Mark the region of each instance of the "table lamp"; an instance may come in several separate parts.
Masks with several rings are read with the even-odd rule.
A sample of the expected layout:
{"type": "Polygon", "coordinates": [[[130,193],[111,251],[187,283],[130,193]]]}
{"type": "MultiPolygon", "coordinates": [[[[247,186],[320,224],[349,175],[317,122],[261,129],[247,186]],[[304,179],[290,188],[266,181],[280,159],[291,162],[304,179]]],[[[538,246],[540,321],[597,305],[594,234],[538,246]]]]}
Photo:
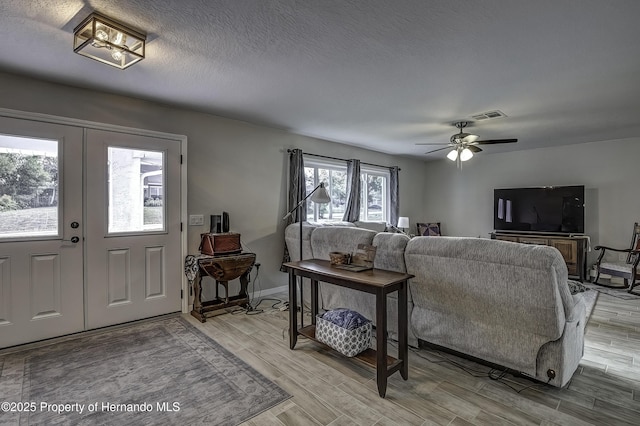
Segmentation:
{"type": "Polygon", "coordinates": [[[397,225],[398,228],[401,228],[403,233],[407,233],[405,231],[405,228],[409,228],[409,218],[407,217],[399,217],[397,225]]]}

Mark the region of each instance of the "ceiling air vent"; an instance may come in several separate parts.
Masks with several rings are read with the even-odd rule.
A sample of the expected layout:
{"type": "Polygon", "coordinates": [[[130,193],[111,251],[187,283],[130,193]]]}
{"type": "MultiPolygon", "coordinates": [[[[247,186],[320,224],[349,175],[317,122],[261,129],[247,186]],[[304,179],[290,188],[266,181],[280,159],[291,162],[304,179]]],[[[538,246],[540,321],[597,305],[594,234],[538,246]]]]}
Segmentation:
{"type": "Polygon", "coordinates": [[[498,110],[493,110],[495,111],[491,111],[478,114],[470,116],[476,121],[481,121],[490,119],[494,119],[504,117],[508,117],[504,113],[498,110]]]}

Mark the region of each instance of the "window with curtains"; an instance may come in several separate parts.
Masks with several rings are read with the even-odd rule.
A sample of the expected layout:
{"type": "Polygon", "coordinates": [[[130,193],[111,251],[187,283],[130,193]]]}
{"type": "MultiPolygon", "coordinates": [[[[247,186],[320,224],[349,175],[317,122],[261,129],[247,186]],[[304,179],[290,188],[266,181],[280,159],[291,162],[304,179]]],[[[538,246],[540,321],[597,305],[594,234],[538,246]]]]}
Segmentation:
{"type": "MultiPolygon", "coordinates": [[[[347,201],[347,168],[344,161],[320,159],[309,156],[304,158],[305,166],[305,182],[307,194],[323,181],[332,199],[331,203],[317,205],[307,199],[307,220],[315,222],[337,222],[342,221],[347,201]]],[[[388,221],[390,201],[389,188],[389,171],[385,168],[361,165],[362,198],[360,213],[360,220],[367,221],[388,221]]]]}

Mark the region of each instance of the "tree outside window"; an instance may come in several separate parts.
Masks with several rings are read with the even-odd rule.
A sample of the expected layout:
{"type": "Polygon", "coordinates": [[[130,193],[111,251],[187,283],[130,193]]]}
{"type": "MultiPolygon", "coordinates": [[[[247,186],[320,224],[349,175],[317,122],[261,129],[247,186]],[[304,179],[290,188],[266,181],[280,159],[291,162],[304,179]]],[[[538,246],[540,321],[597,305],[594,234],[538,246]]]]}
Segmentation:
{"type": "Polygon", "coordinates": [[[366,196],[366,202],[361,203],[362,205],[360,215],[360,219],[364,221],[381,221],[386,220],[389,202],[388,197],[388,177],[372,173],[364,172],[362,178],[364,185],[362,193],[364,199],[366,196]]]}
{"type": "Polygon", "coordinates": [[[57,235],[58,223],[58,142],[54,140],[34,139],[14,136],[0,135],[0,238],[10,237],[20,237],[38,235],[57,235]]]}
{"type": "Polygon", "coordinates": [[[342,221],[345,209],[346,201],[346,169],[321,167],[305,167],[305,173],[306,193],[309,194],[319,183],[324,182],[326,188],[330,195],[331,199],[330,203],[317,205],[309,200],[307,200],[307,220],[331,222],[342,221]]]}

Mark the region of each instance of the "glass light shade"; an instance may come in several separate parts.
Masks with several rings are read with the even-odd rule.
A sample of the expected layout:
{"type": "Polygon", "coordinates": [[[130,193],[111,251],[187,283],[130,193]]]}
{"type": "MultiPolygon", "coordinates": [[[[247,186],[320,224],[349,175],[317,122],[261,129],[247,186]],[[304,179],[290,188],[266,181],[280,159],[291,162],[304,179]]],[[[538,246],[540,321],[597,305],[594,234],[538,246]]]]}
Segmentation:
{"type": "Polygon", "coordinates": [[[460,154],[460,160],[462,161],[466,161],[472,158],[473,156],[473,152],[467,148],[464,148],[460,154]]]}
{"type": "Polygon", "coordinates": [[[456,161],[457,157],[458,157],[458,153],[457,149],[454,149],[447,154],[447,158],[451,160],[452,161],[456,161]]]}
{"type": "Polygon", "coordinates": [[[399,217],[397,227],[400,228],[409,228],[409,218],[407,217],[399,217]]]}
{"type": "Polygon", "coordinates": [[[325,204],[331,202],[331,198],[327,190],[324,186],[324,184],[321,184],[319,188],[317,188],[310,198],[314,203],[325,204]]]}
{"type": "Polygon", "coordinates": [[[120,69],[124,69],[143,59],[145,55],[145,47],[146,35],[141,33],[111,19],[96,13],[92,13],[79,25],[74,30],[74,52],[120,69]]]}

